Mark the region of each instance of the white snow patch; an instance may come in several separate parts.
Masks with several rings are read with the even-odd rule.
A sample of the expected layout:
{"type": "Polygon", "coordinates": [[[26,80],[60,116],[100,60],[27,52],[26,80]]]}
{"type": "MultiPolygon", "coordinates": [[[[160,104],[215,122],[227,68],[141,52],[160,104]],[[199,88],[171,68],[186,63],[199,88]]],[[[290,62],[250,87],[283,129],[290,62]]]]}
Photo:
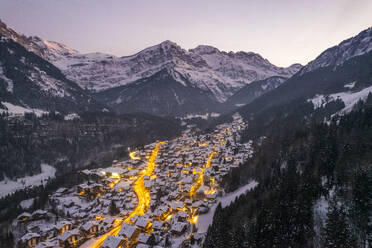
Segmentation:
{"type": "Polygon", "coordinates": [[[319,244],[320,242],[319,238],[321,235],[322,228],[325,226],[325,222],[326,222],[329,204],[329,203],[325,198],[323,195],[321,198],[317,200],[317,201],[314,205],[313,209],[314,227],[315,237],[315,242],[319,244]]]}
{"type": "Polygon", "coordinates": [[[229,193],[218,199],[218,201],[214,204],[213,204],[208,213],[199,216],[199,217],[198,221],[196,225],[198,229],[198,233],[206,233],[208,229],[208,227],[212,224],[213,220],[214,213],[217,206],[220,202],[222,207],[225,207],[231,204],[236,198],[250,190],[254,189],[258,184],[258,182],[256,181],[251,181],[251,182],[233,192],[229,193]]]}
{"type": "Polygon", "coordinates": [[[243,103],[239,103],[235,104],[236,107],[240,107],[246,105],[243,103]]]}
{"type": "Polygon", "coordinates": [[[14,85],[13,81],[5,76],[4,74],[4,70],[1,64],[0,65],[0,78],[4,80],[7,84],[6,89],[7,87],[7,91],[13,93],[14,85]]]}
{"type": "Polygon", "coordinates": [[[1,198],[18,190],[24,189],[28,187],[38,186],[41,185],[45,185],[49,180],[50,179],[54,178],[55,176],[56,169],[53,167],[49,165],[45,164],[41,164],[41,173],[33,176],[28,176],[21,178],[20,178],[15,181],[6,178],[2,181],[0,181],[0,198],[1,198]]]}
{"type": "Polygon", "coordinates": [[[342,100],[345,104],[345,108],[340,111],[340,113],[346,113],[350,112],[355,104],[360,100],[365,101],[368,96],[369,93],[372,93],[372,86],[368,87],[363,89],[363,90],[356,92],[349,91],[347,92],[342,92],[324,96],[325,95],[317,95],[313,98],[312,99],[308,99],[308,101],[310,101],[314,104],[315,108],[319,108],[324,106],[326,103],[337,100],[338,99],[342,100]]]}
{"type": "Polygon", "coordinates": [[[70,120],[79,119],[80,117],[78,114],[74,113],[70,113],[64,117],[64,120],[70,120]]]}
{"type": "Polygon", "coordinates": [[[21,208],[25,210],[30,208],[34,202],[34,198],[29,198],[31,199],[28,199],[21,201],[19,205],[20,205],[21,208]]]}
{"type": "Polygon", "coordinates": [[[0,109],[0,113],[8,112],[11,115],[23,115],[26,113],[33,113],[37,115],[38,116],[42,116],[40,115],[45,114],[49,112],[43,110],[37,109],[26,108],[21,106],[10,104],[12,103],[5,102],[1,102],[5,107],[6,105],[7,110],[0,109]]]}
{"type": "Polygon", "coordinates": [[[354,88],[356,81],[355,81],[351,83],[349,83],[344,85],[344,87],[350,89],[354,88]]]}
{"type": "Polygon", "coordinates": [[[219,113],[211,112],[213,113],[197,114],[189,114],[185,116],[179,118],[182,120],[189,120],[195,118],[200,118],[206,120],[210,118],[215,118],[220,116],[220,114],[219,113]]]}

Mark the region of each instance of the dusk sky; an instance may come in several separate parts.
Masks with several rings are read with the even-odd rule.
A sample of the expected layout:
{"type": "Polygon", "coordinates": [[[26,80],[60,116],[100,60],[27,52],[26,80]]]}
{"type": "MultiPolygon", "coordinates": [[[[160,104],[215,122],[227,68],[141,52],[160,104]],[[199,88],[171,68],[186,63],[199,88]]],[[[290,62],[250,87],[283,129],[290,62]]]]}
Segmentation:
{"type": "Polygon", "coordinates": [[[193,48],[199,44],[212,45],[224,51],[252,51],[260,54],[271,62],[279,66],[288,66],[296,62],[305,64],[316,57],[324,50],[356,34],[372,25],[372,0],[313,0],[309,1],[291,0],[172,0],[50,0],[0,0],[0,18],[12,28],[27,35],[36,35],[48,40],[61,42],[81,52],[101,52],[114,54],[118,56],[130,55],[150,46],[166,40],[174,41],[185,49],[193,48]]]}

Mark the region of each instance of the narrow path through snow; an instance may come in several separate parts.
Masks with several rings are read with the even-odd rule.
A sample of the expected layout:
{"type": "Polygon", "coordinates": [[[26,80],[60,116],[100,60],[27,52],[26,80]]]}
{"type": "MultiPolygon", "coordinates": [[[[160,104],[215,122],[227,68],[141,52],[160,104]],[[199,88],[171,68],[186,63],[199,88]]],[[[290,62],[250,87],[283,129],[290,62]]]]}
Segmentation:
{"type": "Polygon", "coordinates": [[[217,203],[213,204],[208,213],[204,214],[205,215],[200,215],[198,221],[196,225],[198,229],[198,233],[206,233],[208,229],[208,228],[212,223],[215,210],[218,204],[221,202],[222,207],[225,207],[231,204],[236,198],[257,186],[259,182],[253,181],[249,183],[240,188],[235,191],[225,195],[222,197],[217,199],[217,203]]]}

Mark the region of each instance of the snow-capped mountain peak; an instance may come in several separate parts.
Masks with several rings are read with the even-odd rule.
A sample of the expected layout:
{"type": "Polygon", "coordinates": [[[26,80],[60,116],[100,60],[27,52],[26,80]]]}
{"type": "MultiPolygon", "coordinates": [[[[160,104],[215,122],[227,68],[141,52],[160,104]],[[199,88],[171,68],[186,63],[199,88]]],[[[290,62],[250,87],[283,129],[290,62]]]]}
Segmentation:
{"type": "Polygon", "coordinates": [[[343,41],[339,44],[326,50],[322,53],[314,60],[310,62],[304,67],[301,70],[299,74],[301,75],[308,72],[315,70],[319,68],[330,66],[332,65],[337,66],[343,64],[347,60],[353,57],[365,54],[372,50],[372,26],[353,37],[343,41]]]}
{"type": "Polygon", "coordinates": [[[42,52],[43,57],[51,61],[59,59],[65,56],[72,56],[78,54],[79,52],[75,50],[70,48],[63,44],[57,42],[51,41],[42,40],[42,39],[36,36],[32,36],[28,38],[30,42],[32,42],[38,45],[42,52]]]}
{"type": "Polygon", "coordinates": [[[195,87],[211,93],[218,101],[222,102],[239,89],[245,85],[253,81],[277,75],[288,77],[297,71],[293,68],[282,68],[274,66],[267,60],[263,58],[258,54],[250,52],[248,53],[243,52],[233,53],[221,52],[216,48],[209,46],[202,45],[188,51],[171,41],[167,40],[159,44],[147,48],[131,56],[116,57],[111,55],[101,54],[95,56],[84,54],[71,53],[56,60],[48,59],[63,71],[67,77],[76,82],[82,87],[96,91],[100,91],[129,84],[143,78],[149,77],[165,68],[171,69],[173,75],[181,75],[176,81],[185,84],[184,80],[180,80],[180,78],[185,79],[195,87]]]}
{"type": "Polygon", "coordinates": [[[212,46],[206,45],[200,45],[196,47],[196,48],[188,50],[191,52],[194,53],[201,55],[217,53],[220,53],[220,51],[216,48],[212,46]]]}
{"type": "Polygon", "coordinates": [[[83,88],[93,91],[101,91],[129,84],[141,79],[149,77],[166,68],[175,77],[175,81],[185,85],[187,84],[202,90],[214,96],[217,101],[222,102],[238,90],[251,82],[274,76],[291,77],[298,68],[283,68],[275,66],[258,54],[251,52],[224,52],[211,46],[202,45],[187,51],[174,42],[168,40],[147,48],[135,54],[129,56],[117,57],[112,55],[99,53],[81,54],[77,51],[57,42],[46,41],[36,36],[26,37],[17,33],[1,22],[0,31],[22,45],[28,50],[33,52],[52,63],[62,71],[68,79],[76,82],[83,88]]]}

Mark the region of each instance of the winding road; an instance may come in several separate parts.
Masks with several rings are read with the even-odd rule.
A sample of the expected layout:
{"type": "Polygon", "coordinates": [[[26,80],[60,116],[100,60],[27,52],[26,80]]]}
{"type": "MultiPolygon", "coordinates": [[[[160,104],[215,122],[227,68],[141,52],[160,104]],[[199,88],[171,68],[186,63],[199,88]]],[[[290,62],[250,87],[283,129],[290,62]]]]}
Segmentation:
{"type": "MultiPolygon", "coordinates": [[[[151,199],[149,190],[145,187],[144,180],[144,176],[151,176],[153,172],[156,165],[155,160],[157,156],[159,151],[160,146],[166,142],[158,142],[154,148],[148,160],[146,168],[140,171],[138,179],[134,183],[133,189],[137,195],[138,201],[137,207],[133,210],[125,220],[121,220],[121,222],[129,222],[130,217],[137,215],[141,216],[145,214],[149,207],[150,201],[151,199]]],[[[111,235],[116,236],[119,232],[121,228],[121,225],[118,225],[111,230],[107,233],[99,237],[90,247],[93,248],[99,248],[103,243],[107,237],[111,235]]]]}

